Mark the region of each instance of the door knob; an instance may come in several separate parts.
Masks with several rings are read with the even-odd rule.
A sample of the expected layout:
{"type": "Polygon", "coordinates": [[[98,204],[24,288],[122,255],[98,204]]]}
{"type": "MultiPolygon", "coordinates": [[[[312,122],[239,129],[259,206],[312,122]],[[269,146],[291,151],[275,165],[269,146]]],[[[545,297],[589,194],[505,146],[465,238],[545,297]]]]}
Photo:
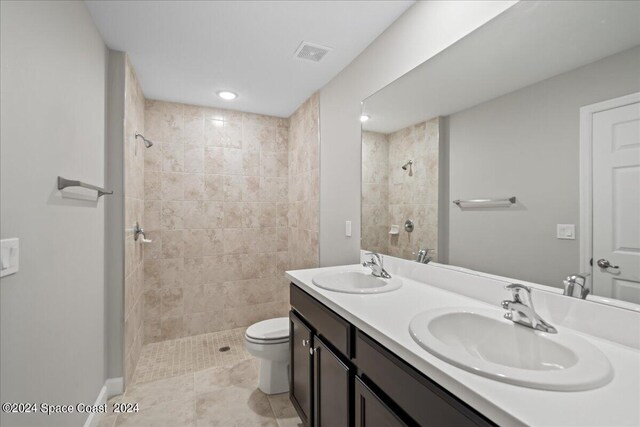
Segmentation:
{"type": "Polygon", "coordinates": [[[611,264],[608,260],[604,259],[600,259],[597,261],[597,265],[601,268],[605,269],[612,268],[617,269],[620,267],[612,265],[611,264]]]}
{"type": "Polygon", "coordinates": [[[306,339],[302,339],[302,346],[305,347],[309,344],[309,340],[306,339]]]}

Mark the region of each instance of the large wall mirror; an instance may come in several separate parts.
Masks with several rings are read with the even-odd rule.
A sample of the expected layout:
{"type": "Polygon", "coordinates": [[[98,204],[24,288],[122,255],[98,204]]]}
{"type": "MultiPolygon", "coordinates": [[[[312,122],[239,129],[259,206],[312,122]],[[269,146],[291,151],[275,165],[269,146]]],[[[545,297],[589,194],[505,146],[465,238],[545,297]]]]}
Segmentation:
{"type": "Polygon", "coordinates": [[[430,249],[434,261],[530,282],[559,287],[568,275],[588,272],[594,294],[640,304],[640,2],[612,1],[527,1],[518,4],[373,95],[363,102],[362,147],[362,249],[414,260],[419,249],[430,249]]]}

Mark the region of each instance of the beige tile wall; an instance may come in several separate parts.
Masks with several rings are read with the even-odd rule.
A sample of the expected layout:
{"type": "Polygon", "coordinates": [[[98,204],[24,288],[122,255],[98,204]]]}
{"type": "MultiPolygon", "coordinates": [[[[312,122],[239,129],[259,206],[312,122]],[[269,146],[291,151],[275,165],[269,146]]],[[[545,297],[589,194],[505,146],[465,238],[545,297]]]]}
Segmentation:
{"type": "MultiPolygon", "coordinates": [[[[415,258],[414,254],[420,248],[436,249],[438,245],[438,198],[439,118],[435,118],[406,128],[387,135],[371,132],[363,132],[362,199],[362,248],[369,250],[407,259],[415,258]],[[409,233],[404,230],[404,222],[410,218],[414,223],[414,231],[409,233]],[[408,160],[413,160],[412,175],[401,168],[408,160]],[[388,235],[391,225],[399,225],[400,231],[398,235],[388,235]]],[[[437,252],[433,251],[431,256],[437,260],[437,252]]]]}
{"type": "Polygon", "coordinates": [[[362,131],[362,237],[361,246],[364,250],[385,254],[389,254],[389,231],[390,227],[389,216],[389,143],[386,135],[376,132],[362,131]]]}
{"type": "Polygon", "coordinates": [[[289,268],[294,269],[310,268],[319,266],[319,246],[318,242],[319,224],[319,96],[317,92],[303,103],[289,119],[289,172],[288,176],[289,188],[289,231],[288,235],[289,251],[289,268]]]}
{"type": "MultiPolygon", "coordinates": [[[[389,147],[389,222],[400,225],[400,234],[389,238],[389,255],[407,259],[415,258],[413,253],[420,248],[436,249],[438,240],[438,194],[439,118],[434,118],[422,123],[405,128],[388,135],[389,147]],[[404,231],[403,225],[406,219],[413,220],[415,228],[411,234],[404,231]],[[410,159],[413,160],[413,176],[400,168],[410,159]]],[[[432,257],[437,260],[437,254],[434,250],[432,257]]]]}
{"type": "Polygon", "coordinates": [[[157,144],[145,152],[144,226],[153,242],[145,247],[144,262],[144,318],[145,342],[151,342],[247,326],[259,320],[286,315],[288,307],[288,287],[283,275],[288,259],[288,172],[289,128],[287,119],[173,103],[148,100],[145,106],[145,133],[157,144]]]}
{"type": "Polygon", "coordinates": [[[135,139],[135,132],[144,132],[144,96],[132,67],[127,58],[126,65],[125,85],[124,136],[124,190],[125,224],[124,240],[125,244],[124,267],[125,271],[124,294],[124,373],[125,386],[130,383],[140,354],[143,341],[143,283],[144,279],[143,256],[143,249],[140,243],[134,242],[132,228],[133,224],[137,221],[142,221],[144,214],[144,162],[145,148],[141,141],[135,139]]]}

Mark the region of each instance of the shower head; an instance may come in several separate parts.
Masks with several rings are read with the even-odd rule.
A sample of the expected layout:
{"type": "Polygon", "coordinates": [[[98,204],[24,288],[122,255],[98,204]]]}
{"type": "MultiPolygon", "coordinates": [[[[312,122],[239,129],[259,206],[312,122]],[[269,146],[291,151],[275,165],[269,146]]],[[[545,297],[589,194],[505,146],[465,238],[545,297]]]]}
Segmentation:
{"type": "Polygon", "coordinates": [[[408,170],[406,169],[414,163],[412,162],[414,161],[410,160],[402,166],[403,171],[404,170],[408,170]]]}
{"type": "Polygon", "coordinates": [[[136,138],[140,137],[143,141],[146,148],[150,148],[154,143],[151,141],[145,138],[142,134],[136,132],[135,137],[136,138]]]}

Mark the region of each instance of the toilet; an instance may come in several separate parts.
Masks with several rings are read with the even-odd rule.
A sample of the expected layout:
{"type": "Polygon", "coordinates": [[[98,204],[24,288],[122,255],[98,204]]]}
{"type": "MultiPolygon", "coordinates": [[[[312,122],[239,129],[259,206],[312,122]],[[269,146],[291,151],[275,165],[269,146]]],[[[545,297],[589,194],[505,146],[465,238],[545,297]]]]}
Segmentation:
{"type": "Polygon", "coordinates": [[[289,389],[288,373],[290,361],[289,346],[289,321],[288,317],[281,317],[258,322],[252,325],[246,330],[245,337],[245,345],[248,352],[252,355],[260,360],[260,364],[259,389],[267,394],[275,394],[287,392],[289,389]]]}

